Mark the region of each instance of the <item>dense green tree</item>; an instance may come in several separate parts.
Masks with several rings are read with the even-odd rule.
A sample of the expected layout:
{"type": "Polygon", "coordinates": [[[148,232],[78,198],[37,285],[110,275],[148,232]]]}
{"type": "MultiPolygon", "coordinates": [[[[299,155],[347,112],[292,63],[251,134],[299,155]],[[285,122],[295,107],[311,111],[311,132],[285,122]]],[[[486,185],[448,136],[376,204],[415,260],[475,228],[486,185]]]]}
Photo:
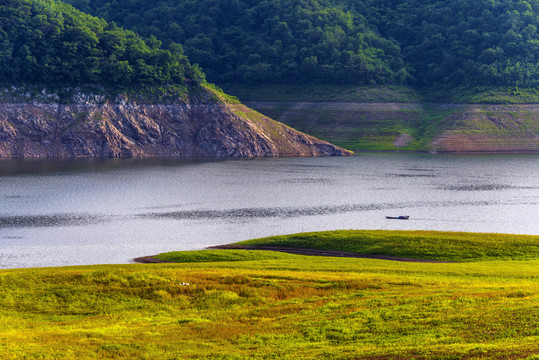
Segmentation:
{"type": "Polygon", "coordinates": [[[155,36],[167,44],[174,42],[183,44],[186,53],[192,61],[201,64],[213,81],[284,82],[391,83],[406,81],[408,72],[400,55],[400,48],[394,41],[382,38],[368,26],[361,15],[350,11],[330,0],[154,0],[71,0],[72,4],[95,15],[121,24],[145,36],[155,36]]]}
{"type": "Polygon", "coordinates": [[[60,87],[88,84],[97,84],[109,86],[135,86],[139,84],[154,85],[158,84],[181,83],[192,76],[191,80],[200,81],[205,78],[199,68],[190,65],[180,45],[171,43],[168,49],[161,48],[161,41],[154,37],[150,37],[147,42],[134,33],[85,14],[68,5],[50,0],[5,0],[0,5],[0,82],[6,84],[26,83],[60,87]]]}
{"type": "Polygon", "coordinates": [[[459,0],[453,1],[429,0],[347,0],[349,6],[361,11],[372,25],[376,27],[384,37],[395,39],[401,47],[403,56],[418,84],[443,83],[455,86],[487,85],[522,86],[539,86],[539,37],[536,30],[539,25],[539,1],[535,0],[526,1],[514,0],[459,0]]]}
{"type": "Polygon", "coordinates": [[[376,83],[447,84],[451,86],[491,85],[516,86],[539,86],[539,0],[333,0],[67,0],[82,10],[126,26],[146,37],[153,35],[165,43],[182,43],[186,53],[193,61],[202,65],[213,81],[289,82],[376,83]]]}
{"type": "Polygon", "coordinates": [[[110,86],[132,86],[183,82],[187,78],[198,83],[205,80],[200,67],[190,65],[187,56],[194,62],[200,64],[214,81],[259,82],[273,83],[314,82],[368,84],[446,84],[450,86],[539,86],[539,0],[455,0],[450,2],[439,0],[137,0],[66,0],[81,10],[103,18],[109,22],[81,13],[70,6],[54,0],[3,0],[0,6],[0,81],[4,83],[28,82],[62,86],[95,83],[110,86]],[[117,27],[116,22],[146,37],[145,41],[133,32],[117,27]]]}

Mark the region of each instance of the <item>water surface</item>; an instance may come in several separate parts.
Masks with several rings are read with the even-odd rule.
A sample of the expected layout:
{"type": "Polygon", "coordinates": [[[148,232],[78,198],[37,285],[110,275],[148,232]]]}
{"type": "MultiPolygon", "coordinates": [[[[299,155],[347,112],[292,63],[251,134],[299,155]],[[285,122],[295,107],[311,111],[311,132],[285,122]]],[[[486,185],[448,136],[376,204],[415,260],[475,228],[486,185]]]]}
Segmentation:
{"type": "Polygon", "coordinates": [[[299,232],[338,229],[412,229],[511,233],[539,235],[539,157],[535,155],[486,155],[372,154],[339,158],[282,158],[239,160],[81,160],[61,161],[39,160],[0,160],[0,268],[31,267],[130,262],[134,257],[174,250],[191,250],[258,237],[299,232]],[[386,215],[410,215],[409,221],[387,220],[386,215]]]}

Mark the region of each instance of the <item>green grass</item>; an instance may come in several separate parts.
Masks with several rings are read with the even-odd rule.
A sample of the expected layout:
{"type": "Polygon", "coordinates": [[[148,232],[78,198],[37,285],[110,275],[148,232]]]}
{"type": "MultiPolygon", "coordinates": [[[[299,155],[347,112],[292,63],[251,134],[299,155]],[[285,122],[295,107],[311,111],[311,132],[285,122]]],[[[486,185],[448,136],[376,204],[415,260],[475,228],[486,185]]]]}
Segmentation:
{"type": "MultiPolygon", "coordinates": [[[[315,257],[280,254],[269,260],[267,252],[232,252],[232,262],[225,253],[197,251],[187,257],[174,253],[167,256],[189,263],[167,264],[137,264],[0,270],[0,359],[471,359],[536,359],[539,354],[539,258],[533,248],[539,241],[537,236],[525,237],[510,235],[417,232],[414,239],[414,232],[372,232],[389,252],[391,241],[398,235],[399,245],[393,248],[392,255],[406,247],[410,254],[448,252],[464,263],[411,263],[366,259],[315,257]],[[476,261],[463,256],[464,249],[476,249],[476,261]],[[458,243],[460,250],[455,250],[443,243],[458,243]]],[[[326,232],[322,241],[309,237],[316,244],[331,243],[331,232],[326,232]]],[[[335,237],[335,243],[342,243],[342,237],[335,237]]],[[[349,241],[347,248],[358,248],[349,241]]]]}
{"type": "Polygon", "coordinates": [[[198,251],[177,251],[160,254],[154,257],[162,261],[182,263],[195,262],[205,262],[254,261],[265,260],[288,259],[298,258],[295,255],[270,251],[242,250],[200,250],[198,251]]]}
{"type": "Polygon", "coordinates": [[[279,236],[250,240],[236,243],[240,245],[286,247],[344,251],[365,254],[387,255],[421,259],[462,262],[469,261],[515,260],[539,259],[539,236],[500,234],[421,231],[393,231],[371,230],[343,230],[337,231],[306,233],[279,236]]]}
{"type": "Polygon", "coordinates": [[[449,116],[459,110],[455,107],[446,108],[435,105],[425,105],[382,108],[373,108],[358,106],[351,104],[349,108],[329,105],[320,107],[313,103],[297,107],[295,103],[273,103],[269,104],[256,102],[247,104],[271,118],[275,119],[296,129],[345,148],[355,150],[381,150],[424,151],[430,150],[429,143],[442,131],[455,121],[448,123],[449,116]],[[402,147],[395,146],[394,142],[400,134],[408,134],[413,139],[410,143],[402,147]]]}
{"type": "Polygon", "coordinates": [[[534,104],[539,103],[539,93],[538,89],[532,88],[504,87],[476,87],[472,88],[464,87],[459,88],[437,89],[426,89],[421,91],[426,101],[440,102],[440,100],[447,102],[467,104],[534,104]]]}

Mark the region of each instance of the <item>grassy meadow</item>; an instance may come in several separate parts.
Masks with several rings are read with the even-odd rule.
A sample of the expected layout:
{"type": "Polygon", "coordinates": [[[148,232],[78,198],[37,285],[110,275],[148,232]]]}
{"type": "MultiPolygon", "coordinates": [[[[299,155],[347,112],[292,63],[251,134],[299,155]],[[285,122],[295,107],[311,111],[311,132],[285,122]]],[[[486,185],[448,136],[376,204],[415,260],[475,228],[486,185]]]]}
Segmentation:
{"type": "Polygon", "coordinates": [[[210,250],[166,253],[158,257],[179,263],[108,265],[54,268],[13,269],[0,271],[0,359],[9,359],[354,359],[539,359],[539,236],[424,232],[340,231],[294,235],[253,240],[248,245],[329,248],[340,250],[375,253],[453,261],[445,263],[419,263],[366,259],[305,256],[258,250],[210,250]]]}
{"type": "Polygon", "coordinates": [[[465,262],[472,261],[501,260],[530,260],[539,259],[539,236],[478,233],[454,232],[420,231],[362,230],[339,230],[333,231],[305,233],[277,236],[238,242],[237,245],[299,248],[343,251],[371,255],[382,255],[438,261],[465,262]]]}

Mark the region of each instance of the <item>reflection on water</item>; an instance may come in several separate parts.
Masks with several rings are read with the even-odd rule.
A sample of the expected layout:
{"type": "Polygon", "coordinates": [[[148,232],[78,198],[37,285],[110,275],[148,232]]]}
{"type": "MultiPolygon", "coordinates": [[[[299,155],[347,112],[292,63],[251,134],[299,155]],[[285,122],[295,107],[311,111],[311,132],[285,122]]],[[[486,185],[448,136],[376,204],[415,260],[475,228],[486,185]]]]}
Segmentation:
{"type": "MultiPolygon", "coordinates": [[[[334,215],[355,212],[382,210],[395,210],[413,207],[446,207],[487,206],[492,205],[493,201],[462,201],[456,202],[452,201],[442,202],[427,201],[394,203],[362,204],[353,204],[334,206],[296,207],[273,207],[245,208],[221,210],[192,210],[161,212],[152,212],[126,216],[116,215],[74,214],[58,214],[34,216],[0,216],[0,228],[49,227],[76,226],[92,225],[105,222],[124,221],[131,221],[153,219],[198,220],[227,220],[232,219],[249,221],[253,218],[287,218],[326,215],[334,215]]],[[[179,207],[176,205],[169,206],[149,207],[148,209],[160,210],[179,207]]],[[[526,204],[538,204],[534,201],[533,203],[527,202],[526,204]]],[[[424,220],[417,217],[413,220],[424,220]]]]}
{"type": "Polygon", "coordinates": [[[134,158],[122,159],[114,158],[96,159],[92,158],[86,159],[81,159],[76,158],[72,159],[4,159],[0,160],[0,176],[5,176],[31,174],[42,174],[44,175],[65,172],[78,172],[82,171],[87,172],[102,171],[122,169],[137,168],[147,166],[168,166],[191,165],[199,163],[215,162],[226,161],[222,158],[151,158],[134,158]]]}
{"type": "Polygon", "coordinates": [[[538,155],[462,156],[419,154],[367,154],[348,158],[296,158],[239,160],[203,159],[178,160],[174,159],[48,160],[0,160],[0,268],[129,262],[134,257],[166,251],[195,249],[252,238],[279,234],[334,229],[412,229],[539,234],[539,159],[538,155]],[[387,215],[410,215],[409,221],[387,220],[387,215]]]}

